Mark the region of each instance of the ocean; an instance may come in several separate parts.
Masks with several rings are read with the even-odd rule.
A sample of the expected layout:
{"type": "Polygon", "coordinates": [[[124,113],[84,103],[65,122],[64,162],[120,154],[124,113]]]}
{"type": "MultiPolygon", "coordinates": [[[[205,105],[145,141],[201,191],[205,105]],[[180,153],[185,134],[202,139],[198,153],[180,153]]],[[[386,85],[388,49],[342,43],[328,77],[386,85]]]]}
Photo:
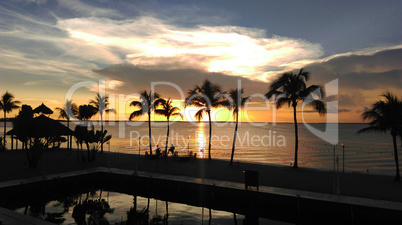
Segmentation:
{"type": "MultiPolygon", "coordinates": [[[[312,133],[311,129],[302,124],[298,124],[299,136],[299,144],[298,163],[299,167],[315,168],[325,170],[333,170],[374,174],[395,175],[395,165],[393,152],[392,139],[389,133],[375,133],[355,134],[358,130],[367,126],[367,124],[331,124],[338,127],[331,127],[332,131],[323,139],[331,139],[331,144],[312,133]]],[[[279,123],[275,124],[265,123],[239,123],[234,162],[250,162],[286,166],[290,166],[294,161],[294,123],[279,123]]],[[[145,150],[149,152],[148,137],[148,122],[138,122],[105,122],[104,127],[112,137],[110,143],[104,145],[104,151],[117,152],[131,154],[145,154],[145,150]]],[[[180,155],[184,155],[191,151],[197,154],[198,158],[208,158],[208,147],[209,127],[208,122],[171,122],[170,126],[169,147],[173,144],[180,155]]],[[[212,124],[212,146],[211,155],[213,159],[230,160],[235,124],[231,122],[222,123],[216,122],[212,124]]],[[[152,137],[153,149],[158,145],[163,151],[165,147],[167,127],[166,122],[152,122],[152,137]]],[[[316,129],[322,131],[328,130],[325,124],[309,124],[316,129]]],[[[402,151],[401,140],[397,139],[399,156],[402,151]]],[[[0,134],[3,134],[3,123],[0,124],[0,134]]],[[[12,124],[7,122],[7,130],[11,129],[12,124]]],[[[75,124],[70,121],[70,129],[74,128],[75,124]]],[[[95,123],[95,129],[100,129],[100,125],[95,123]]],[[[8,138],[8,148],[10,148],[10,139],[8,138]]],[[[66,148],[66,143],[61,145],[66,148]]],[[[77,147],[74,142],[73,147],[77,147]]]]}

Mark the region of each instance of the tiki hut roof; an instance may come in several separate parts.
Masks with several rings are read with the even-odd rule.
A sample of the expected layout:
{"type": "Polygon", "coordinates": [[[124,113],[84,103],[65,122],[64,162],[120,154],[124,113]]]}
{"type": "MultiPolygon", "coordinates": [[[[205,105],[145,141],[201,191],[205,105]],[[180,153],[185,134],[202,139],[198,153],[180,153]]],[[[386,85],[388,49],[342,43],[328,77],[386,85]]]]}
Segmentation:
{"type": "Polygon", "coordinates": [[[42,113],[43,114],[49,114],[47,115],[53,114],[53,111],[45,105],[42,102],[42,104],[34,109],[33,112],[36,114],[42,113]]]}
{"type": "MultiPolygon", "coordinates": [[[[46,137],[64,135],[72,135],[73,131],[64,125],[59,122],[48,117],[44,115],[40,115],[40,116],[34,118],[29,122],[29,126],[27,123],[28,130],[27,134],[32,137],[46,137]]],[[[13,129],[9,131],[8,130],[7,135],[17,135],[18,132],[14,129],[13,129]]]]}

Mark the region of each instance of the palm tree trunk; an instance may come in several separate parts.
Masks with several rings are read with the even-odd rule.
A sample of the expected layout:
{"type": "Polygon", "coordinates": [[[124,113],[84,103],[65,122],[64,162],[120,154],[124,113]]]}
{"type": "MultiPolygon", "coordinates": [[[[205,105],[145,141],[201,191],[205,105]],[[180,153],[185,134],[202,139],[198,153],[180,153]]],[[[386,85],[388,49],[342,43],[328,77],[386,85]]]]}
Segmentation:
{"type": "Polygon", "coordinates": [[[396,172],[395,181],[400,181],[399,163],[398,156],[397,146],[396,139],[396,135],[392,135],[393,139],[394,155],[394,157],[396,165],[396,172]]]}
{"type": "Polygon", "coordinates": [[[212,130],[212,125],[210,112],[206,112],[208,113],[209,121],[209,140],[208,153],[208,157],[210,161],[211,159],[211,146],[212,130]]]}
{"type": "MultiPolygon", "coordinates": [[[[168,201],[166,201],[166,219],[168,220],[169,215],[168,210],[168,201]]],[[[167,225],[167,220],[166,223],[167,225]]]]}
{"type": "Polygon", "coordinates": [[[87,151],[87,155],[88,159],[87,157],[87,162],[90,162],[91,154],[90,153],[90,149],[89,144],[86,140],[87,151]]]}
{"type": "MultiPolygon", "coordinates": [[[[70,144],[71,136],[69,135],[67,135],[67,149],[70,150],[71,150],[71,142],[70,144]]],[[[69,118],[67,118],[67,126],[69,129],[69,118]]]]}
{"type": "Polygon", "coordinates": [[[234,135],[232,149],[230,164],[230,167],[233,163],[233,160],[235,148],[237,134],[238,126],[238,113],[236,113],[236,123],[234,135]]]}
{"type": "Polygon", "coordinates": [[[6,144],[6,113],[5,109],[3,109],[4,115],[4,136],[3,143],[5,147],[6,144]]]}
{"type": "Polygon", "coordinates": [[[136,213],[137,210],[137,197],[135,194],[134,199],[134,209],[136,213]]]}
{"type": "Polygon", "coordinates": [[[149,135],[149,143],[150,151],[150,155],[152,155],[152,146],[151,131],[151,116],[149,111],[148,115],[148,119],[149,135]]]}
{"type": "Polygon", "coordinates": [[[166,139],[165,154],[165,159],[167,159],[167,151],[168,147],[169,133],[170,128],[169,125],[169,118],[167,118],[167,135],[166,139]]]}
{"type": "Polygon", "coordinates": [[[298,127],[296,113],[296,105],[293,106],[294,110],[294,117],[295,133],[295,156],[293,168],[298,168],[298,127]]]}
{"type": "MultiPolygon", "coordinates": [[[[103,126],[103,122],[102,113],[100,113],[101,123],[101,128],[102,134],[103,136],[104,127],[103,126]]],[[[102,139],[101,146],[101,153],[103,153],[103,141],[102,139]]]]}

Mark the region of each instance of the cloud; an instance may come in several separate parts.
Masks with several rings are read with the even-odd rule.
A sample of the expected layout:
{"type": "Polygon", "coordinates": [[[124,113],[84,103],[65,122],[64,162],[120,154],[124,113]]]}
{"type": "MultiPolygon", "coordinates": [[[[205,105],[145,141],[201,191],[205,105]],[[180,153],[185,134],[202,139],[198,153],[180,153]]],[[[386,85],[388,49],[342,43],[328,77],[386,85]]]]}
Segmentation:
{"type": "Polygon", "coordinates": [[[352,110],[341,108],[343,109],[339,109],[338,112],[340,113],[349,112],[352,110]]]}
{"type": "Polygon", "coordinates": [[[400,63],[402,58],[402,47],[397,45],[395,49],[386,49],[382,51],[378,51],[373,54],[362,55],[361,53],[342,55],[336,57],[332,57],[328,60],[323,60],[307,65],[306,69],[314,75],[313,79],[320,81],[327,82],[338,78],[340,83],[341,88],[353,90],[356,89],[371,89],[376,88],[380,89],[385,88],[400,88],[400,84],[402,81],[402,64],[400,63]]]}
{"type": "Polygon", "coordinates": [[[58,1],[60,5],[60,6],[64,7],[82,15],[83,16],[89,16],[98,17],[96,16],[103,17],[119,17],[122,15],[116,11],[116,10],[104,8],[96,7],[95,5],[91,5],[78,0],[60,0],[58,1]]]}
{"type": "Polygon", "coordinates": [[[161,63],[171,68],[204,68],[210,72],[224,72],[232,75],[247,76],[253,79],[264,79],[265,69],[271,67],[286,69],[296,61],[318,59],[323,53],[321,46],[317,44],[313,44],[301,39],[293,39],[279,36],[265,37],[265,30],[235,26],[211,26],[181,27],[167,23],[155,17],[143,16],[134,19],[120,20],[115,20],[103,18],[79,18],[59,20],[57,24],[59,28],[65,30],[73,40],[91,47],[94,53],[109,49],[112,55],[119,56],[121,60],[140,66],[155,66],[161,63]]]}
{"type": "MultiPolygon", "coordinates": [[[[343,108],[339,108],[341,109],[334,110],[330,110],[326,113],[343,113],[350,112],[351,110],[343,108]]],[[[317,113],[318,115],[318,111],[316,110],[304,110],[302,111],[296,111],[299,113],[317,113]]]]}
{"type": "Polygon", "coordinates": [[[304,68],[312,74],[311,79],[308,83],[314,83],[323,85],[338,78],[338,99],[340,108],[352,108],[354,112],[361,113],[364,106],[370,104],[381,94],[388,90],[392,92],[398,96],[402,95],[401,82],[402,84],[402,64],[400,63],[402,58],[402,49],[400,45],[393,48],[386,48],[380,51],[369,51],[364,54],[363,52],[349,53],[336,56],[320,60],[306,66],[304,68]]]}
{"type": "Polygon", "coordinates": [[[363,110],[356,110],[355,112],[359,114],[361,114],[365,112],[371,110],[369,108],[365,106],[363,110]]]}
{"type": "Polygon", "coordinates": [[[227,74],[216,72],[210,72],[198,69],[169,69],[171,70],[146,67],[145,68],[130,64],[119,64],[107,67],[103,69],[94,70],[95,73],[108,79],[119,81],[119,86],[114,90],[116,93],[125,94],[138,93],[143,90],[150,90],[151,88],[152,82],[161,82],[160,85],[155,86],[155,90],[163,96],[179,99],[182,99],[181,92],[186,98],[188,90],[194,88],[195,85],[201,85],[204,80],[207,79],[214,83],[220,84],[225,90],[238,88],[237,87],[239,79],[241,82],[241,87],[245,89],[245,94],[249,95],[257,93],[261,93],[265,94],[268,90],[268,84],[261,81],[227,75],[227,74]]]}

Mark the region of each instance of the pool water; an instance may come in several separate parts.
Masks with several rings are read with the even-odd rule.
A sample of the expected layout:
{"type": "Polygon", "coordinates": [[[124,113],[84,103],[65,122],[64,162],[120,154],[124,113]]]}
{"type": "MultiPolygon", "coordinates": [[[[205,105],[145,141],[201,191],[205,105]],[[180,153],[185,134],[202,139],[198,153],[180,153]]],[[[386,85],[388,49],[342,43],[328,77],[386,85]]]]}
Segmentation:
{"type": "Polygon", "coordinates": [[[186,204],[164,201],[156,199],[130,195],[117,192],[98,190],[89,192],[78,194],[61,199],[52,200],[47,202],[37,203],[18,208],[14,211],[24,214],[47,220],[54,223],[63,224],[76,224],[80,225],[89,224],[114,224],[118,225],[129,224],[176,224],[180,225],[193,224],[244,224],[248,221],[254,224],[258,221],[258,224],[290,224],[263,218],[251,218],[230,212],[223,211],[188,205],[186,204]],[[137,210],[136,216],[137,220],[133,219],[136,213],[127,214],[130,209],[134,212],[134,206],[137,210]]]}

